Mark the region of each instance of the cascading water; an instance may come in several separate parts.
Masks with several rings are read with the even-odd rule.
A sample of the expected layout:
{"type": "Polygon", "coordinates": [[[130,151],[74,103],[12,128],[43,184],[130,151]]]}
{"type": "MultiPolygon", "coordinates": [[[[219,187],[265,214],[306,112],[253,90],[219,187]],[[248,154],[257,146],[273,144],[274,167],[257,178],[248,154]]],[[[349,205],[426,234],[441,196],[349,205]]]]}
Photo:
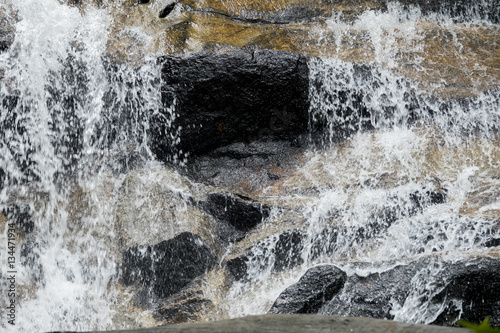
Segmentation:
{"type": "MultiPolygon", "coordinates": [[[[414,50],[424,49],[418,29],[422,24],[422,14],[418,8],[403,9],[398,3],[390,3],[388,13],[367,11],[352,24],[346,24],[333,17],[328,25],[336,37],[337,52],[348,39],[351,30],[366,30],[375,51],[372,65],[359,65],[332,58],[315,58],[309,61],[310,75],[310,129],[314,140],[329,148],[310,153],[307,163],[283,186],[291,193],[287,199],[306,201],[302,213],[307,225],[302,250],[302,263],[289,272],[277,274],[271,268],[274,260],[264,256],[262,252],[274,255],[275,242],[261,242],[253,252],[249,267],[250,282],[235,283],[228,295],[234,305],[229,311],[231,316],[258,314],[268,310],[286,286],[297,282],[307,269],[316,265],[333,264],[352,275],[366,276],[391,270],[398,265],[411,265],[420,258],[434,257],[430,264],[420,270],[411,280],[411,291],[403,301],[394,299],[391,304],[391,313],[397,321],[432,324],[445,309],[446,300],[436,303],[431,302],[448,284],[439,279],[440,273],[447,269],[443,262],[462,262],[472,257],[490,256],[488,241],[500,235],[497,221],[479,216],[469,217],[463,210],[468,194],[475,191],[481,184],[495,188],[500,153],[498,133],[500,110],[498,84],[474,98],[458,100],[433,97],[417,83],[395,74],[392,70],[401,58],[398,40],[404,37],[406,46],[414,50]],[[312,187],[319,195],[307,195],[312,187]]],[[[453,32],[455,21],[465,20],[470,25],[485,25],[484,17],[471,9],[476,15],[452,19],[445,15],[433,15],[425,20],[446,26],[453,32]]],[[[319,314],[359,315],[351,308],[353,293],[342,292],[337,301],[345,306],[325,306],[319,310],[319,314]]],[[[482,208],[485,212],[499,206],[498,198],[490,206],[482,208]]],[[[443,82],[424,89],[437,90],[447,83],[443,82]]],[[[462,302],[454,301],[457,308],[462,309],[462,302]]]]}
{"type": "Polygon", "coordinates": [[[12,323],[2,322],[3,327],[24,332],[59,330],[102,330],[113,327],[113,295],[107,288],[109,282],[116,274],[116,253],[109,240],[114,238],[115,206],[112,197],[121,184],[123,171],[149,157],[146,111],[154,113],[159,107],[159,69],[154,61],[135,69],[117,65],[111,68],[105,54],[112,17],[104,10],[89,6],[83,14],[78,8],[62,4],[56,0],[3,3],[1,8],[15,17],[15,38],[9,51],[0,55],[5,77],[0,84],[1,124],[0,149],[0,168],[3,175],[0,208],[11,222],[2,225],[2,290],[7,290],[6,277],[14,274],[16,287],[11,296],[2,292],[1,306],[4,310],[15,299],[15,316],[12,323]],[[6,254],[10,248],[14,254],[12,270],[8,268],[6,254]],[[73,196],[79,203],[70,203],[73,196]]]}
{"type": "MultiPolygon", "coordinates": [[[[460,50],[458,34],[464,26],[499,29],[484,12],[472,6],[456,15],[450,13],[425,15],[416,7],[405,8],[392,2],[385,13],[368,9],[349,25],[334,15],[318,34],[317,44],[334,43],[332,57],[309,58],[310,142],[317,147],[304,153],[306,163],[281,183],[283,191],[262,227],[288,232],[286,220],[295,219],[303,224],[289,238],[291,243],[300,243],[300,251],[285,246],[285,257],[293,258],[293,265],[281,271],[272,268],[281,260],[275,250],[282,240],[280,232],[253,245],[245,278],[219,290],[210,290],[215,310],[206,314],[208,320],[266,313],[285,287],[297,281],[309,267],[332,263],[352,276],[386,272],[398,265],[409,265],[422,258],[430,262],[411,279],[411,290],[404,299],[392,298],[391,313],[397,321],[432,323],[443,310],[443,303],[428,302],[446,286],[435,278],[447,263],[485,254],[491,239],[500,239],[498,221],[487,216],[500,208],[497,198],[475,210],[466,195],[479,189],[498,189],[500,93],[497,82],[474,97],[450,99],[436,95],[447,82],[437,82],[425,87],[396,71],[405,60],[409,68],[424,68],[424,58],[405,59],[404,51],[424,54],[424,26],[433,25],[447,31],[460,50]],[[342,47],[355,44],[354,32],[362,34],[372,47],[372,56],[363,56],[364,66],[342,60],[342,47]]],[[[1,327],[22,332],[61,330],[101,330],[156,325],[147,312],[128,305],[131,297],[118,282],[123,250],[146,239],[159,243],[165,233],[169,238],[199,217],[188,209],[197,192],[175,172],[166,172],[153,155],[150,148],[151,118],[164,123],[167,130],[161,133],[174,152],[182,129],[175,127],[175,99],[163,114],[161,65],[152,58],[132,67],[110,59],[107,50],[112,20],[106,9],[96,6],[74,7],[56,0],[0,2],[0,9],[12,17],[16,34],[12,46],[0,56],[4,76],[0,80],[0,212],[10,221],[0,221],[1,289],[10,290],[9,277],[14,276],[15,296],[2,292],[0,307],[6,310],[15,299],[15,326],[5,320],[9,312],[2,312],[1,327]],[[137,199],[130,207],[123,198],[127,195],[137,199]],[[163,223],[171,215],[171,225],[163,223]],[[130,175],[136,167],[142,171],[130,175]]],[[[330,304],[319,313],[351,315],[350,309],[330,304]]],[[[179,152],[168,158],[176,166],[186,165],[185,154],[179,152]]],[[[273,204],[272,188],[263,189],[261,199],[273,204]]],[[[338,299],[347,305],[353,296],[346,287],[338,299]]],[[[221,277],[215,273],[207,279],[215,285],[221,277]]],[[[481,72],[479,63],[472,72],[481,72]]]]}

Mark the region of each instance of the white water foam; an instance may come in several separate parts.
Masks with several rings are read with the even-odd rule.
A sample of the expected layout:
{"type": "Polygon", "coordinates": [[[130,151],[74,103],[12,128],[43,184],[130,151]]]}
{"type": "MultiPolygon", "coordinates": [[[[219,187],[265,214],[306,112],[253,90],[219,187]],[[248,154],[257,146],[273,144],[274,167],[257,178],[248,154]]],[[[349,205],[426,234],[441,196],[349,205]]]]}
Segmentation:
{"type": "MultiPolygon", "coordinates": [[[[7,324],[3,311],[1,326],[13,332],[36,332],[62,330],[103,330],[115,327],[113,305],[117,296],[109,289],[109,282],[116,278],[117,264],[114,229],[117,192],[123,179],[119,168],[126,168],[132,156],[149,158],[147,113],[156,113],[161,104],[159,85],[159,66],[153,61],[133,70],[120,65],[110,69],[105,55],[112,17],[103,9],[87,5],[85,12],[56,0],[10,2],[3,5],[16,18],[14,43],[9,50],[0,55],[5,71],[4,80],[0,84],[0,104],[3,108],[0,116],[3,132],[0,141],[0,167],[7,175],[0,197],[0,210],[18,207],[27,210],[34,225],[32,233],[25,233],[16,227],[16,326],[7,324]]],[[[0,250],[2,254],[2,277],[7,276],[7,227],[0,239],[0,250]]],[[[12,297],[2,294],[1,303],[4,310],[12,297]]]]}

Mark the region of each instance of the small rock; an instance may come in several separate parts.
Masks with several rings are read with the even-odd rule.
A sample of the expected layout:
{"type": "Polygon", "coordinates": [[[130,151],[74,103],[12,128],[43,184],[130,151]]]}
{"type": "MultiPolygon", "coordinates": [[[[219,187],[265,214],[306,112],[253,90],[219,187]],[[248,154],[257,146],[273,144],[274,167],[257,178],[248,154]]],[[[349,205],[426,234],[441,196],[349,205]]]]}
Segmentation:
{"type": "Polygon", "coordinates": [[[170,297],[160,304],[160,306],[155,309],[153,315],[155,319],[163,321],[170,324],[200,321],[203,319],[203,312],[214,307],[214,305],[212,301],[206,298],[202,289],[203,279],[197,279],[178,293],[170,297]]]}
{"type": "Polygon", "coordinates": [[[176,4],[177,3],[173,2],[162,9],[159,14],[159,18],[164,18],[168,16],[175,8],[176,4]]]}

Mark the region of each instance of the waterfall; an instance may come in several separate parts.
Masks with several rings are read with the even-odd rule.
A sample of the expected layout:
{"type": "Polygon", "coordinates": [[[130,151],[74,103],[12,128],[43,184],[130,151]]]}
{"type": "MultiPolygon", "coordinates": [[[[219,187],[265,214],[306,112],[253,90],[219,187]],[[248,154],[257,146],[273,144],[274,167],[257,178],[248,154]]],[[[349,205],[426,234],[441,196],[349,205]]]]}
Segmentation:
{"type": "MultiPolygon", "coordinates": [[[[467,83],[442,80],[425,85],[418,75],[427,75],[424,43],[429,25],[442,32],[452,41],[455,61],[464,62],[459,52],[468,48],[458,36],[465,27],[499,29],[489,2],[484,0],[474,6],[448,8],[439,13],[427,13],[418,7],[389,3],[385,12],[367,9],[349,24],[333,13],[320,28],[309,31],[319,48],[328,46],[330,50],[308,57],[309,84],[307,149],[301,152],[301,165],[284,178],[256,194],[259,204],[270,206],[270,213],[247,241],[238,235],[216,246],[220,269],[242,247],[252,247],[245,273],[249,278],[229,283],[227,273],[209,272],[204,278],[215,310],[207,311],[205,321],[266,313],[282,291],[300,278],[309,268],[332,263],[352,277],[387,272],[399,265],[409,266],[421,259],[427,263],[410,279],[410,290],[404,298],[392,297],[390,313],[396,321],[432,324],[444,310],[444,303],[430,303],[447,285],[436,277],[447,268],[443,265],[487,254],[491,239],[500,239],[499,222],[487,214],[500,210],[500,202],[494,198],[481,207],[468,197],[469,193],[498,193],[500,161],[500,88],[494,77],[484,85],[478,77],[490,75],[478,64],[470,65],[471,95],[450,98],[445,94],[461,90],[467,83]],[[358,53],[356,36],[363,37],[367,51],[359,63],[348,61],[344,47],[358,53]],[[285,250],[289,267],[279,270],[273,268],[280,259],[276,250],[285,239],[293,244],[285,250]],[[282,189],[277,200],[272,186],[282,189]]],[[[119,5],[138,6],[125,1],[100,1],[80,7],[61,0],[2,0],[0,10],[13,22],[14,36],[11,46],[0,54],[0,200],[1,328],[14,332],[74,331],[103,330],[152,326],[163,323],[153,316],[151,308],[138,307],[131,288],[124,287],[120,280],[123,252],[147,239],[158,243],[179,233],[199,221],[212,226],[215,218],[203,210],[204,191],[226,192],[184,177],[191,153],[179,149],[183,128],[178,126],[177,99],[166,101],[160,53],[145,56],[138,62],[115,58],[108,50],[116,35],[111,10],[119,5]],[[170,154],[158,159],[152,146],[152,133],[168,145],[170,154]],[[123,211],[132,216],[126,221],[123,211]],[[123,198],[134,198],[132,204],[123,198]]],[[[320,309],[319,314],[353,315],[347,308],[331,304],[320,309]]],[[[347,305],[353,297],[348,285],[337,298],[347,305]]],[[[151,38],[134,27],[137,39],[151,38]]],[[[168,1],[158,1],[155,9],[172,4],[168,1]]],[[[214,232],[204,231],[210,240],[218,239],[214,232]]],[[[227,129],[218,123],[218,136],[227,129]]],[[[276,9],[286,10],[286,1],[276,9]]],[[[238,199],[249,199],[238,192],[238,199]]],[[[458,310],[463,305],[454,299],[458,310]]],[[[187,45],[197,44],[187,38],[187,45]]]]}
{"type": "MultiPolygon", "coordinates": [[[[314,142],[324,148],[308,154],[308,161],[287,184],[292,202],[299,195],[305,202],[302,213],[308,227],[302,251],[302,263],[288,272],[277,274],[271,270],[276,239],[259,243],[253,252],[249,268],[250,281],[233,284],[228,296],[236,306],[229,308],[230,316],[256,315],[269,308],[283,290],[283,285],[291,286],[309,268],[316,265],[331,264],[344,269],[350,275],[362,276],[391,270],[398,265],[410,265],[419,258],[432,257],[439,258],[416,274],[411,283],[411,292],[404,301],[393,299],[391,313],[397,321],[430,324],[445,310],[444,302],[437,304],[431,302],[447,285],[436,277],[446,269],[440,261],[456,262],[488,252],[488,240],[499,236],[498,222],[483,217],[467,217],[463,210],[466,194],[475,191],[481,183],[497,186],[492,171],[499,167],[498,127],[500,112],[498,84],[472,98],[452,99],[433,96],[428,90],[437,90],[447,82],[424,88],[416,82],[393,71],[399,59],[396,39],[403,38],[415,49],[421,48],[418,21],[422,14],[418,8],[404,9],[397,3],[390,3],[387,14],[368,10],[351,25],[340,22],[333,16],[328,25],[336,37],[337,53],[343,43],[355,43],[349,36],[351,30],[366,30],[374,47],[375,58],[371,65],[360,65],[329,57],[314,58],[309,61],[310,79],[310,133],[314,142]],[[321,192],[317,195],[311,196],[302,192],[311,188],[321,192]],[[270,253],[271,259],[259,253],[270,253]]],[[[323,307],[319,313],[353,316],[353,311],[346,309],[323,307]]],[[[436,15],[428,19],[449,27],[457,22],[445,15],[436,15]]],[[[353,295],[348,293],[339,296],[339,302],[350,305],[353,295]]],[[[461,18],[484,25],[483,17],[469,15],[461,18]]],[[[322,32],[320,42],[328,35],[322,32]]],[[[498,207],[498,200],[489,207],[498,207]]],[[[462,310],[462,304],[457,302],[456,307],[462,310]]]]}
{"type": "MultiPolygon", "coordinates": [[[[85,12],[56,0],[34,1],[30,0],[1,4],[12,15],[16,15],[15,38],[9,50],[0,55],[5,75],[0,84],[1,125],[0,146],[0,168],[3,174],[0,196],[0,208],[15,225],[13,243],[15,253],[16,311],[15,326],[7,325],[22,332],[61,330],[103,330],[113,327],[114,297],[107,287],[116,274],[117,253],[109,240],[115,238],[113,193],[117,191],[129,166],[149,159],[147,112],[153,112],[160,107],[159,86],[159,68],[153,59],[138,68],[128,68],[123,65],[112,65],[105,52],[112,17],[104,10],[89,5],[85,12]],[[80,203],[75,205],[70,198],[77,198],[80,203]]],[[[2,257],[2,290],[5,286],[7,273],[7,227],[4,226],[1,245],[2,257]]],[[[2,292],[1,304],[4,309],[13,298],[2,292]]]]}

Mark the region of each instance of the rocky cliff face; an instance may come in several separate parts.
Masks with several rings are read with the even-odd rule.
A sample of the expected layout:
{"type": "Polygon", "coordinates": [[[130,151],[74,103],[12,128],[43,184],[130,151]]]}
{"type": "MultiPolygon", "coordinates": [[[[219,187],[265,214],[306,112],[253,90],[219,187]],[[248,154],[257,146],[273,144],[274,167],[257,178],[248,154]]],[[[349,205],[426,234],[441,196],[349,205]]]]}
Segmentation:
{"type": "MultiPolygon", "coordinates": [[[[477,322],[489,315],[492,325],[500,325],[499,265],[500,213],[498,198],[500,147],[499,135],[500,9],[493,0],[470,5],[467,1],[293,1],[83,0],[67,2],[84,13],[94,6],[110,12],[113,17],[106,57],[109,74],[124,67],[139,71],[152,58],[160,69],[157,77],[149,78],[160,86],[160,108],[137,112],[130,93],[122,105],[115,104],[116,90],[106,94],[112,131],[109,142],[136,122],[141,124],[148,151],[120,152],[109,161],[99,160],[104,181],[97,187],[81,188],[68,181],[69,202],[56,211],[70,216],[67,234],[92,235],[107,243],[117,271],[106,288],[115,295],[116,327],[212,320],[258,313],[309,313],[368,317],[453,326],[456,317],[477,322]],[[86,222],[100,204],[110,208],[101,226],[93,230],[86,222]]],[[[0,227],[13,220],[25,236],[21,259],[35,285],[43,276],[43,267],[37,265],[36,219],[50,206],[48,197],[40,194],[35,201],[22,206],[26,193],[11,195],[0,217],[0,227]]],[[[0,6],[0,53],[12,48],[16,18],[5,14],[0,6]]],[[[78,143],[82,130],[68,125],[65,141],[78,143]]],[[[142,93],[143,81],[127,81],[124,75],[115,78],[142,93]]],[[[4,110],[14,110],[18,100],[2,98],[4,110]]],[[[71,164],[60,179],[71,179],[77,171],[71,164]]],[[[0,180],[6,177],[0,166],[0,180]]]]}
{"type": "Polygon", "coordinates": [[[412,0],[396,2],[370,1],[271,1],[264,3],[257,1],[168,1],[152,0],[147,2],[123,3],[116,11],[116,32],[120,37],[113,40],[109,47],[119,58],[136,60],[148,52],[179,54],[205,50],[220,52],[242,48],[251,48],[293,51],[309,56],[320,56],[333,57],[356,63],[374,63],[396,71],[418,82],[433,94],[448,97],[468,97],[489,89],[498,81],[498,57],[491,56],[498,52],[495,41],[498,37],[498,28],[494,26],[483,26],[478,19],[498,24],[500,13],[493,1],[484,1],[473,4],[463,1],[424,1],[412,0]],[[152,38],[142,51],[127,52],[137,41],[137,30],[130,31],[132,25],[152,38]],[[438,14],[446,14],[447,20],[434,19],[438,14]]]}

